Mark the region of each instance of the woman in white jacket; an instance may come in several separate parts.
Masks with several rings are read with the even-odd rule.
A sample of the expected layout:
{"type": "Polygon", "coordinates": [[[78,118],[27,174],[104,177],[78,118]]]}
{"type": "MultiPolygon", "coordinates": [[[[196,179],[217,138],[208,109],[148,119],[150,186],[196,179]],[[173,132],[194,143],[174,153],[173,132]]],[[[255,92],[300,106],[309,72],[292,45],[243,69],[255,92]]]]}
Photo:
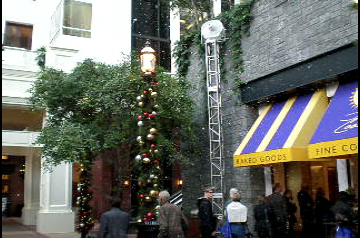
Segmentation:
{"type": "Polygon", "coordinates": [[[229,221],[231,229],[231,233],[233,238],[244,238],[246,237],[247,225],[248,208],[241,203],[240,204],[241,195],[240,197],[240,193],[241,192],[236,189],[231,189],[230,194],[230,196],[232,200],[232,202],[227,205],[226,210],[226,214],[227,218],[229,221]]]}

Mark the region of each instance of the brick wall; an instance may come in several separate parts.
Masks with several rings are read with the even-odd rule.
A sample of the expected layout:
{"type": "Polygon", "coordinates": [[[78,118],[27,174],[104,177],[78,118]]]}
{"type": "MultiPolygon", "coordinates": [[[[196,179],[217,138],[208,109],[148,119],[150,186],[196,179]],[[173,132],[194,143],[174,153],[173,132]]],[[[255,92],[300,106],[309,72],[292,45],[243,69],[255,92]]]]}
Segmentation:
{"type": "Polygon", "coordinates": [[[251,36],[243,40],[245,63],[246,70],[243,75],[244,81],[250,81],[277,71],[348,44],[358,40],[358,9],[351,7],[353,0],[259,0],[255,5],[252,12],[254,17],[254,20],[251,26],[251,36]]]}

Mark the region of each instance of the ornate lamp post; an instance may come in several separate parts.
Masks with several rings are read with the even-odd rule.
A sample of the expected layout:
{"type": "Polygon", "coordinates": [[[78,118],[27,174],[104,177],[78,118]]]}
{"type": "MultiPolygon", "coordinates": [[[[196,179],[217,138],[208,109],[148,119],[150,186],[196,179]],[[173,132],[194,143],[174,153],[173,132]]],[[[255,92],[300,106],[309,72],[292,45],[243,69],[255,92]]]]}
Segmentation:
{"type": "Polygon", "coordinates": [[[139,131],[136,140],[139,145],[139,152],[135,159],[135,160],[140,172],[137,179],[139,190],[138,197],[140,206],[139,207],[139,215],[138,219],[142,226],[139,230],[139,238],[152,237],[152,233],[157,232],[156,229],[156,218],[158,214],[157,197],[162,186],[162,176],[163,174],[161,166],[161,145],[158,144],[159,133],[157,116],[159,107],[157,103],[158,97],[156,75],[156,51],[150,46],[150,42],[148,40],[140,53],[141,73],[145,83],[141,93],[137,98],[137,102],[141,112],[137,116],[139,131]]]}

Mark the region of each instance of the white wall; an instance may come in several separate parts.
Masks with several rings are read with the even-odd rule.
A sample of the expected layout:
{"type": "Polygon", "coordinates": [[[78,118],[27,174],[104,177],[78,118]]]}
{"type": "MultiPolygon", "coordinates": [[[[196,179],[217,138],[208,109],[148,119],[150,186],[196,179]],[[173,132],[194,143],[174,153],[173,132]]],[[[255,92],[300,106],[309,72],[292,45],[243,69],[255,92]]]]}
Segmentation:
{"type": "MultiPolygon", "coordinates": [[[[130,55],[131,50],[131,0],[81,0],[92,3],[92,39],[70,36],[60,36],[51,46],[65,49],[78,50],[79,54],[73,59],[80,62],[85,58],[93,58],[98,61],[111,64],[117,64],[122,57],[122,54],[130,55]]],[[[5,22],[8,21],[33,25],[33,32],[32,51],[36,50],[41,47],[50,45],[51,18],[60,2],[60,0],[39,0],[35,1],[29,0],[2,0],[2,25],[3,27],[2,34],[4,34],[5,26],[5,22]]]]}

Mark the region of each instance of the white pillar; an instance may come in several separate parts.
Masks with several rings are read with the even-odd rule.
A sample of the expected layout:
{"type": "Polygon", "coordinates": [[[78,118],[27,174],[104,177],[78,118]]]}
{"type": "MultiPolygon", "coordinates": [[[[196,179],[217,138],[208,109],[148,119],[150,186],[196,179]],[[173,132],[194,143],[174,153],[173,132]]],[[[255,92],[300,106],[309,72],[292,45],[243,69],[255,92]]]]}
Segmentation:
{"type": "Polygon", "coordinates": [[[272,186],[271,168],[272,167],[265,167],[264,170],[265,186],[265,196],[268,196],[272,194],[273,193],[272,188],[273,184],[272,186]]]}
{"type": "Polygon", "coordinates": [[[213,0],[213,11],[214,17],[216,17],[221,14],[222,10],[222,4],[221,0],[213,0]]]}
{"type": "Polygon", "coordinates": [[[40,185],[40,158],[35,150],[29,147],[29,152],[26,158],[25,167],[24,190],[24,207],[22,210],[22,215],[21,220],[24,225],[36,225],[36,221],[37,215],[39,209],[40,185]]]}
{"type": "Polygon", "coordinates": [[[346,159],[338,159],[337,162],[337,171],[338,177],[339,191],[346,191],[349,187],[349,185],[347,161],[346,159]]]}
{"type": "MultiPolygon", "coordinates": [[[[175,45],[179,40],[180,42],[180,34],[181,30],[180,19],[180,13],[178,8],[174,8],[176,9],[172,9],[170,13],[170,32],[171,48],[171,52],[174,52],[175,46],[175,45]]],[[[171,72],[172,74],[176,74],[178,69],[178,65],[176,63],[176,59],[175,59],[172,54],[171,61],[171,72]]]]}
{"type": "Polygon", "coordinates": [[[54,168],[52,172],[45,171],[42,168],[40,191],[40,208],[37,221],[37,231],[41,233],[70,233],[75,231],[75,218],[74,213],[72,210],[72,165],[68,163],[64,163],[54,168]]]}

